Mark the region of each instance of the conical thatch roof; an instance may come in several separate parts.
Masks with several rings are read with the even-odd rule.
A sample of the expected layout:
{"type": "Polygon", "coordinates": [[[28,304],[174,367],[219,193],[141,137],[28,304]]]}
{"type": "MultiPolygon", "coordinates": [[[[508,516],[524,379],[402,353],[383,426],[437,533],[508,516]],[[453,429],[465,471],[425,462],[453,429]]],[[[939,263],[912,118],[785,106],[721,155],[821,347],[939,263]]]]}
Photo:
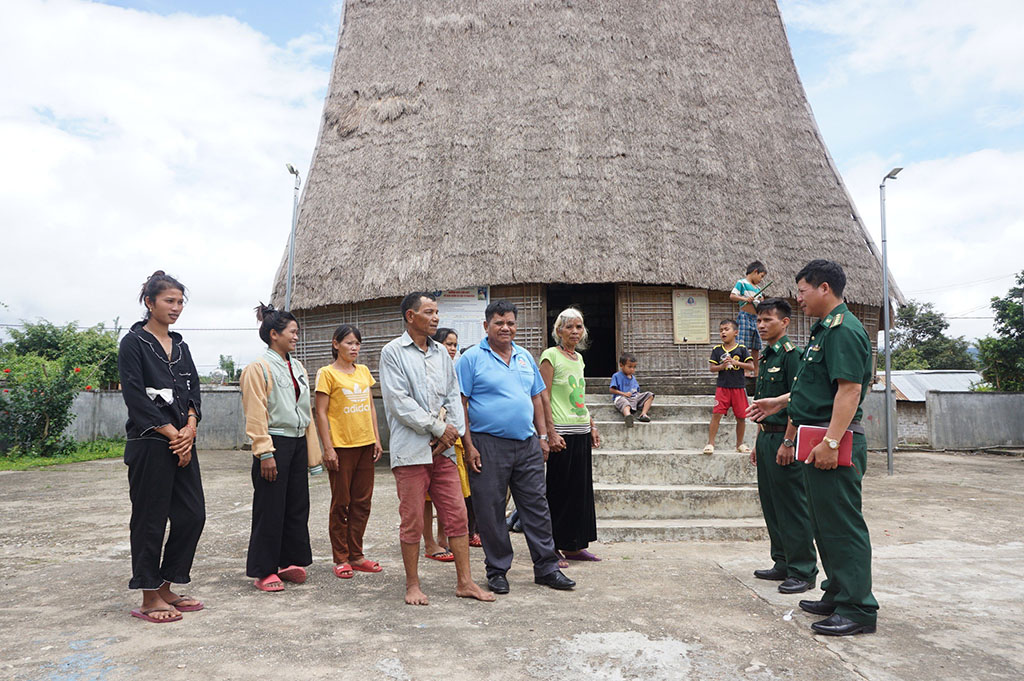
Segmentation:
{"type": "MultiPolygon", "coordinates": [[[[767,263],[776,296],[795,290],[792,277],[805,262],[817,257],[836,259],[847,269],[849,301],[881,305],[880,261],[821,139],[796,72],[776,1],[633,0],[569,1],[348,0],[316,150],[303,195],[297,232],[293,309],[402,295],[409,290],[523,282],[624,282],[673,284],[728,290],[754,258],[767,263]]],[[[275,283],[275,299],[284,298],[284,265],[275,283]]]]}

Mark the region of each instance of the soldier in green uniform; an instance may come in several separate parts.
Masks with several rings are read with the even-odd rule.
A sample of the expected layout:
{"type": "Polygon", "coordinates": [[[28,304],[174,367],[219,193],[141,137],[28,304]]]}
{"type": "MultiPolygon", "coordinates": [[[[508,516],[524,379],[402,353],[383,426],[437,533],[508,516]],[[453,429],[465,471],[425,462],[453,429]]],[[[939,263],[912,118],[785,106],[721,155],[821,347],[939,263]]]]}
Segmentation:
{"type": "MultiPolygon", "coordinates": [[[[792,594],[801,593],[816,586],[817,561],[805,487],[803,465],[794,464],[795,426],[788,424],[788,413],[784,409],[760,421],[755,450],[751,457],[757,468],[758,492],[770,540],[770,554],[774,562],[772,569],[755,570],[754,576],[761,579],[782,581],[778,588],[781,593],[792,594]]],[[[801,350],[786,336],[792,312],[789,302],[779,298],[772,298],[757,305],[757,329],[766,346],[760,359],[756,383],[755,400],[789,393],[800,364],[801,350]]]]}
{"type": "Polygon", "coordinates": [[[798,301],[807,316],[818,317],[789,395],[755,401],[750,415],[756,422],[788,406],[789,421],[794,425],[816,425],[827,427],[825,438],[812,449],[803,467],[814,535],[827,579],[820,585],[824,592],[820,601],[799,601],[802,610],[829,617],[810,626],[817,633],[840,636],[875,632],[878,606],[871,590],[871,549],[869,535],[861,510],[861,479],[866,468],[867,446],[861,421],[861,403],[870,386],[873,372],[870,341],[863,326],[842,301],[846,278],[840,265],[826,260],[812,260],[797,274],[798,301]],[[848,430],[852,431],[852,466],[837,466],[840,440],[848,430]]]}

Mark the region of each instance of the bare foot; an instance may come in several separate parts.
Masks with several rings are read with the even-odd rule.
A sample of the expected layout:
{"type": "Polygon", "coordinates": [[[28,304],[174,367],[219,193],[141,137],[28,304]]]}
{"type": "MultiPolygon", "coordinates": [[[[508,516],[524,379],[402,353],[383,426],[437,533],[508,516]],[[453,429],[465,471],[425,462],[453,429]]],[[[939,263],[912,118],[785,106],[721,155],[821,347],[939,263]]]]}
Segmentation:
{"type": "Polygon", "coordinates": [[[420,605],[424,606],[429,605],[428,597],[423,593],[418,584],[413,585],[408,585],[406,589],[405,602],[409,605],[420,605]]]}
{"type": "Polygon", "coordinates": [[[496,600],[495,595],[480,588],[476,583],[471,582],[464,586],[457,586],[455,592],[457,597],[464,598],[471,598],[485,602],[492,602],[496,600]]]}

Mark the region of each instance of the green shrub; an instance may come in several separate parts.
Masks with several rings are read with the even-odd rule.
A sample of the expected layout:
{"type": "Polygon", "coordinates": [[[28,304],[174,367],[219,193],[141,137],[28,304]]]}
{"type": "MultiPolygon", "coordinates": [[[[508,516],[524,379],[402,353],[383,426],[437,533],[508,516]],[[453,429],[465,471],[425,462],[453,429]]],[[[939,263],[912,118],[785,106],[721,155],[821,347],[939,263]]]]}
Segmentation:
{"type": "Polygon", "coordinates": [[[7,352],[0,363],[0,441],[0,448],[8,456],[44,456],[48,457],[68,455],[75,445],[65,432],[74,418],[71,408],[75,396],[83,389],[92,390],[92,382],[99,373],[94,366],[78,366],[72,357],[48,359],[35,355],[23,355],[7,352]]]}

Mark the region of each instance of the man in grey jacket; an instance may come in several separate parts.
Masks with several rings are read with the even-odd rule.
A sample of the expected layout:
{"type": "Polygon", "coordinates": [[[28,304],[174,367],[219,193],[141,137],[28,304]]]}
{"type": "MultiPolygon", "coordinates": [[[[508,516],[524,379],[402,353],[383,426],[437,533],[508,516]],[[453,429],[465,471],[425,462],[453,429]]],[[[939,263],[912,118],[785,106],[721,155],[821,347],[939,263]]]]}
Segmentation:
{"type": "Polygon", "coordinates": [[[404,298],[400,307],[407,330],[381,350],[379,374],[384,408],[390,433],[390,459],[399,497],[400,539],[406,578],[405,603],[412,605],[429,605],[429,600],[420,587],[418,575],[419,546],[423,527],[425,495],[429,493],[448,535],[450,549],[454,555],[457,577],[456,596],[492,602],[495,597],[473,582],[470,571],[467,516],[455,460],[454,441],[466,431],[459,386],[452,361],[446,349],[431,338],[439,326],[436,297],[426,292],[414,292],[404,298]]]}

